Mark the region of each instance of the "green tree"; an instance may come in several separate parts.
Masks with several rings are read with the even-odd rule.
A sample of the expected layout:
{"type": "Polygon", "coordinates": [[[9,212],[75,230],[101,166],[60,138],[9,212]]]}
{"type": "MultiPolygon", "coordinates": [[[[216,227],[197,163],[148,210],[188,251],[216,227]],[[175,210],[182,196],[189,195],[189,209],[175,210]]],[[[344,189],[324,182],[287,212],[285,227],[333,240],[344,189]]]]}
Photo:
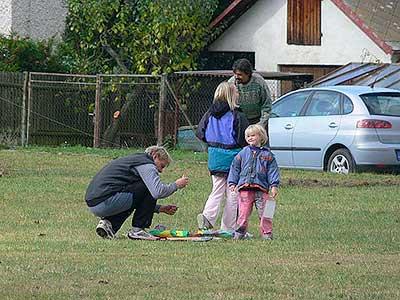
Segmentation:
{"type": "MultiPolygon", "coordinates": [[[[90,73],[101,73],[152,74],[156,75],[178,71],[195,69],[198,56],[205,46],[210,37],[208,25],[218,4],[218,0],[88,0],[70,0],[66,32],[63,47],[65,62],[71,72],[90,73]]],[[[127,95],[120,111],[120,116],[110,124],[104,133],[103,140],[113,143],[121,125],[129,110],[140,97],[143,87],[139,86],[127,95]]],[[[111,145],[106,142],[104,146],[111,145]]]]}
{"type": "Polygon", "coordinates": [[[208,41],[209,35],[208,25],[218,4],[218,0],[88,0],[70,0],[64,48],[65,60],[71,71],[90,73],[132,73],[141,74],[148,73],[155,74],[168,73],[178,70],[190,70],[196,68],[196,59],[208,41]]]}

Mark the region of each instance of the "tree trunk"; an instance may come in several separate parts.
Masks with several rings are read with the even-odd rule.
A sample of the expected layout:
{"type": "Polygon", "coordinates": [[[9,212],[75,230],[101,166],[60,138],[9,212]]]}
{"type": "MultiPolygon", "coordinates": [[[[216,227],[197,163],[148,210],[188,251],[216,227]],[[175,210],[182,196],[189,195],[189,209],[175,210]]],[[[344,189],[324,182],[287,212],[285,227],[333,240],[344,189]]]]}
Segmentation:
{"type": "MultiPolygon", "coordinates": [[[[102,147],[111,147],[116,145],[116,138],[118,133],[120,129],[121,124],[126,116],[127,112],[128,112],[131,105],[136,101],[138,97],[143,91],[143,87],[141,85],[131,93],[127,95],[127,98],[121,109],[118,118],[113,118],[111,123],[105,131],[101,144],[102,147]]],[[[125,65],[122,60],[116,52],[104,41],[103,47],[116,62],[119,67],[123,73],[128,74],[129,72],[128,68],[125,65]]]]}
{"type": "Polygon", "coordinates": [[[126,117],[131,106],[135,103],[137,103],[137,99],[139,98],[140,94],[142,94],[144,87],[139,85],[132,93],[128,94],[125,102],[121,108],[120,113],[118,117],[113,119],[111,123],[107,128],[104,133],[101,143],[102,147],[111,147],[116,145],[116,140],[118,132],[119,134],[120,127],[123,121],[126,117]]]}

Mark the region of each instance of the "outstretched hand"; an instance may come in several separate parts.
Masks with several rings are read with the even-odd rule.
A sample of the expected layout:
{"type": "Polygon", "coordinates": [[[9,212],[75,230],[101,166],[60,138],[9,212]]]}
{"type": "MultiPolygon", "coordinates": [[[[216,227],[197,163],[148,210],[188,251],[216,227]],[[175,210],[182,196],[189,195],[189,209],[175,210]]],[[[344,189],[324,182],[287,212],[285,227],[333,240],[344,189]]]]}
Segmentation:
{"type": "Polygon", "coordinates": [[[189,180],[187,176],[185,175],[183,175],[183,176],[175,181],[176,184],[178,188],[179,189],[183,188],[188,184],[189,180]]]}
{"type": "Polygon", "coordinates": [[[161,212],[169,215],[174,215],[176,212],[178,208],[178,206],[176,205],[161,205],[159,209],[160,214],[161,212]]]}

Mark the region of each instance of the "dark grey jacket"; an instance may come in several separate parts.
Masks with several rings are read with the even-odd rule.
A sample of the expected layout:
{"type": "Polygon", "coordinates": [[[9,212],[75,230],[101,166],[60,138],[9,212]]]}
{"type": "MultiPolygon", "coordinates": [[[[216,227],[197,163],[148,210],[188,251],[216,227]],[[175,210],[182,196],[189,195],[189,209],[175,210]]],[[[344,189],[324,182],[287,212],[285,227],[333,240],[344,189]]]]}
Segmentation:
{"type": "Polygon", "coordinates": [[[135,167],[146,164],[150,164],[154,165],[154,161],[150,155],[143,153],[135,154],[125,157],[113,160],[96,174],[88,186],[85,197],[88,206],[91,207],[95,206],[108,198],[112,195],[118,192],[135,192],[139,186],[143,189],[144,184],[140,176],[135,167]]]}

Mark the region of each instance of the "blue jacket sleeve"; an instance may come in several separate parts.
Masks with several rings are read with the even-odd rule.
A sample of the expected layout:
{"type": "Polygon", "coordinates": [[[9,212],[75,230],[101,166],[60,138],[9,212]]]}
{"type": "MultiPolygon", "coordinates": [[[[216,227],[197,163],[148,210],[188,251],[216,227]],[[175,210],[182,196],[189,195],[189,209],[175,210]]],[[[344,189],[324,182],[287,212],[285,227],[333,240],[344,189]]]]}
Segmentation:
{"type": "Polygon", "coordinates": [[[239,178],[241,171],[241,158],[240,154],[242,152],[239,152],[239,154],[236,155],[231,164],[231,165],[228,177],[228,185],[232,184],[237,185],[239,180],[239,178]]]}
{"type": "Polygon", "coordinates": [[[267,177],[269,185],[270,186],[279,186],[280,182],[280,176],[279,169],[275,158],[273,155],[273,158],[269,163],[267,170],[267,177]]]}

